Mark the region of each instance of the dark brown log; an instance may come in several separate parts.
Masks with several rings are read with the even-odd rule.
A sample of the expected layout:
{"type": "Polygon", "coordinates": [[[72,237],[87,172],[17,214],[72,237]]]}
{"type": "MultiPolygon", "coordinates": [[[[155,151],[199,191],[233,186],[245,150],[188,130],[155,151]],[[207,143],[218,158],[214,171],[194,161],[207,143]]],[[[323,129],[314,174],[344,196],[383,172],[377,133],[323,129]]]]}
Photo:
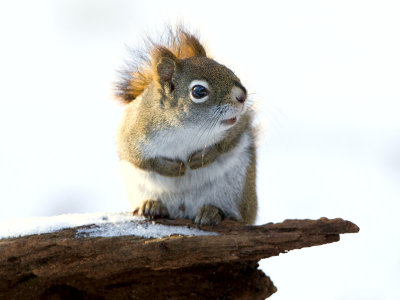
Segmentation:
{"type": "MultiPolygon", "coordinates": [[[[176,235],[159,239],[147,239],[135,236],[124,236],[104,238],[77,237],[77,228],[67,229],[53,233],[0,240],[0,299],[32,299],[41,297],[59,299],[69,298],[80,299],[171,299],[203,298],[218,299],[264,299],[276,291],[271,281],[257,267],[258,260],[296,249],[339,241],[339,234],[358,232],[358,227],[349,221],[322,218],[318,220],[289,220],[275,224],[271,223],[259,226],[245,226],[227,219],[218,226],[201,226],[201,230],[217,232],[219,235],[195,236],[186,236],[176,235]]],[[[162,219],[155,222],[166,225],[195,227],[190,220],[168,220],[162,219]]]]}

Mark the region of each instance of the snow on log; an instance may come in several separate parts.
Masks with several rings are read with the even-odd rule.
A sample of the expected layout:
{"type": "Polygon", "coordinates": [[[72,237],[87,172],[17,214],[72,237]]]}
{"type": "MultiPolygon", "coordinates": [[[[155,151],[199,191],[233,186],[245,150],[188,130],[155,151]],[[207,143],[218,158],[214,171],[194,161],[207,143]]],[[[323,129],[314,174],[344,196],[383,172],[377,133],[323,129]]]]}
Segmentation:
{"type": "Polygon", "coordinates": [[[180,219],[174,220],[161,219],[154,221],[135,220],[124,217],[124,221],[106,222],[111,219],[102,217],[103,222],[64,229],[54,232],[0,239],[0,299],[35,299],[40,298],[63,299],[202,299],[265,299],[277,290],[270,279],[257,268],[260,259],[278,255],[287,251],[339,241],[339,233],[358,233],[358,227],[353,223],[340,219],[298,220],[287,220],[281,223],[253,226],[243,225],[231,220],[226,220],[217,226],[196,226],[189,220],[180,219]],[[155,228],[163,233],[159,236],[145,233],[155,228]]]}

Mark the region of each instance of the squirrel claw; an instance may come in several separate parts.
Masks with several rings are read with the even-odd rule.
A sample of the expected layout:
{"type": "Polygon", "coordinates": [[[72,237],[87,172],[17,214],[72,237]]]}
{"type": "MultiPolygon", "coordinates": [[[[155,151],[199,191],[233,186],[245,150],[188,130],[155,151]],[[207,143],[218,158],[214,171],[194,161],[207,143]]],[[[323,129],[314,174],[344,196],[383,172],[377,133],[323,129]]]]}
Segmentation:
{"type": "Polygon", "coordinates": [[[138,215],[143,216],[147,218],[153,219],[159,217],[168,217],[169,215],[167,208],[164,206],[160,200],[154,200],[148,199],[150,200],[145,200],[142,204],[142,205],[138,212],[138,215]]]}
{"type": "Polygon", "coordinates": [[[191,155],[188,161],[188,164],[191,169],[196,169],[200,168],[204,166],[204,155],[202,155],[202,152],[198,152],[191,155]]]}
{"type": "Polygon", "coordinates": [[[217,207],[212,205],[205,205],[200,208],[198,212],[194,221],[194,223],[201,225],[217,225],[222,221],[224,213],[217,207]]]}
{"type": "Polygon", "coordinates": [[[190,156],[190,157],[188,161],[188,166],[192,169],[196,169],[205,167],[212,163],[217,158],[218,154],[219,153],[215,153],[212,148],[207,148],[194,153],[190,156]]]}
{"type": "Polygon", "coordinates": [[[155,164],[155,168],[158,173],[165,176],[172,177],[177,177],[182,176],[185,174],[186,168],[185,164],[181,161],[177,160],[175,160],[163,157],[160,157],[156,159],[155,164]]]}

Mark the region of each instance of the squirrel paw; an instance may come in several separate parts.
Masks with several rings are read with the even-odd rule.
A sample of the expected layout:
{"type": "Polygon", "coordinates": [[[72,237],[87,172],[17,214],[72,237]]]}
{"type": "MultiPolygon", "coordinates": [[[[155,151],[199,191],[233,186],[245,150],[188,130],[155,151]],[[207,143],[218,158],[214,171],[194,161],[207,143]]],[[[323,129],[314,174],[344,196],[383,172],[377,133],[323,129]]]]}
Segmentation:
{"type": "Polygon", "coordinates": [[[218,225],[222,220],[224,215],[222,211],[217,207],[212,205],[206,205],[202,207],[201,207],[198,212],[194,221],[196,224],[203,225],[218,225]]]}
{"type": "Polygon", "coordinates": [[[163,157],[160,157],[155,159],[154,164],[155,171],[164,176],[173,177],[177,177],[182,176],[185,174],[186,168],[185,164],[182,161],[176,160],[171,159],[163,157]]]}
{"type": "Polygon", "coordinates": [[[215,147],[209,147],[207,148],[196,152],[191,155],[188,161],[188,164],[191,169],[196,169],[201,168],[207,166],[213,162],[215,161],[219,154],[215,147]]]}
{"type": "Polygon", "coordinates": [[[151,219],[159,217],[167,217],[169,216],[168,209],[164,206],[160,200],[153,200],[149,199],[151,200],[145,200],[140,208],[134,212],[134,215],[136,211],[138,215],[146,217],[151,219]]]}

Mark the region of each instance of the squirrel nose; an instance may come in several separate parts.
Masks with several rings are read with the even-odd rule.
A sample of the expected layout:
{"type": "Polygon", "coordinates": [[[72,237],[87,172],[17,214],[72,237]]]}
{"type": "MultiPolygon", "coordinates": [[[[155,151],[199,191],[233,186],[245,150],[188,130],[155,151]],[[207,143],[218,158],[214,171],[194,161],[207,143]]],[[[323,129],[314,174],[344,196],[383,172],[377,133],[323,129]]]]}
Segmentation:
{"type": "Polygon", "coordinates": [[[247,98],[247,93],[245,89],[240,86],[234,86],[232,93],[233,92],[234,99],[235,99],[240,103],[244,103],[247,98]]]}
{"type": "Polygon", "coordinates": [[[244,103],[246,99],[247,98],[245,93],[241,94],[240,96],[236,96],[236,100],[241,103],[244,103]]]}

